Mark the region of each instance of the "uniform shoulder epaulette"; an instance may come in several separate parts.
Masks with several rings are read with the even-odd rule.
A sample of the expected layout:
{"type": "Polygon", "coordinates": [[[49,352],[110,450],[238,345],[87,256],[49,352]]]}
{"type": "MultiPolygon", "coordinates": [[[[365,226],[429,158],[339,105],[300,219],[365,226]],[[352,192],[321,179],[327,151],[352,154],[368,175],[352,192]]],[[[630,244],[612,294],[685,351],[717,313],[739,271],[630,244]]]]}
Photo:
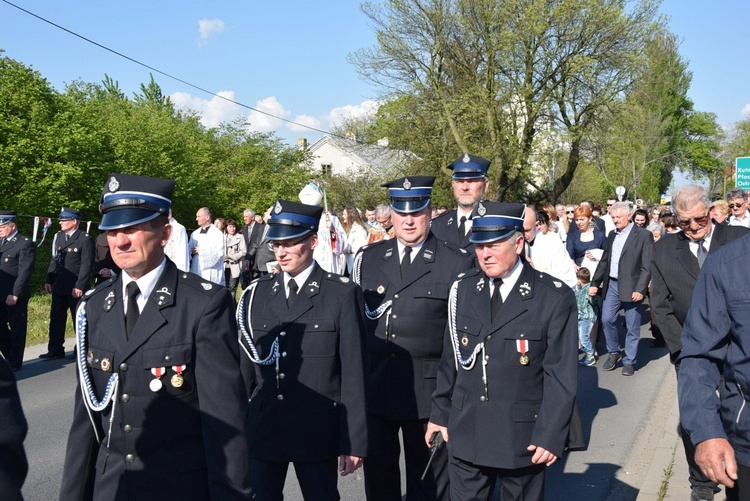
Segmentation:
{"type": "Polygon", "coordinates": [[[573,291],[570,287],[561,280],[546,273],[542,272],[536,271],[536,279],[537,281],[562,294],[568,291],[573,291]]]}
{"type": "Polygon", "coordinates": [[[457,275],[456,280],[458,281],[478,275],[481,271],[481,269],[477,268],[473,268],[466,271],[462,272],[457,275]]]}
{"type": "Polygon", "coordinates": [[[341,285],[350,286],[354,283],[351,278],[336,274],[332,273],[325,273],[324,276],[325,279],[330,281],[341,285]]]}
{"type": "Polygon", "coordinates": [[[116,279],[115,277],[112,277],[107,280],[97,285],[92,289],[85,292],[83,297],[87,299],[108,289],[113,285],[116,279]]]}
{"type": "Polygon", "coordinates": [[[438,240],[441,244],[455,252],[464,256],[469,255],[469,252],[462,248],[458,245],[455,243],[449,241],[443,240],[438,240]]]}
{"type": "Polygon", "coordinates": [[[378,246],[383,244],[391,239],[387,240],[380,240],[367,245],[362,247],[358,252],[359,253],[360,252],[364,253],[365,251],[369,251],[378,247],[378,246]]]}
{"type": "Polygon", "coordinates": [[[222,288],[222,286],[212,282],[192,273],[190,273],[179,271],[179,281],[197,290],[201,290],[207,294],[213,294],[222,288]]]}

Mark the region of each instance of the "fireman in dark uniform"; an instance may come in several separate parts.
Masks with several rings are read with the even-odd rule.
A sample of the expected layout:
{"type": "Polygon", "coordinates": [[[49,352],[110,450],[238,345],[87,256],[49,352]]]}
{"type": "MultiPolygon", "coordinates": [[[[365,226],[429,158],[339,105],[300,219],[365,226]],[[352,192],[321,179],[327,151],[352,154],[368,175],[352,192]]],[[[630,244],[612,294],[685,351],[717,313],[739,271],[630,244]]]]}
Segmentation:
{"type": "Polygon", "coordinates": [[[74,318],[76,307],[80,299],[89,288],[95,260],[95,240],[79,228],[81,216],[80,211],[63,207],[59,216],[61,231],[56,234],[53,243],[53,253],[44,287],[45,291],[52,294],[50,313],[48,353],[41,354],[38,358],[47,359],[64,358],[64,342],[68,311],[74,318]]]}
{"type": "Polygon", "coordinates": [[[243,368],[248,384],[255,379],[258,384],[251,396],[248,419],[251,481],[257,500],[281,500],[289,462],[293,463],[305,500],[338,500],[337,467],[341,475],[348,475],[358,469],[367,448],[367,424],[365,407],[363,358],[364,312],[362,290],[348,278],[324,271],[312,257],[318,241],[317,232],[323,208],[279,200],[272,210],[265,238],[270,241],[281,273],[265,275],[252,282],[244,292],[238,306],[238,320],[243,351],[243,368]]]}
{"type": "Polygon", "coordinates": [[[577,387],[577,312],[574,294],[562,281],[535,270],[520,257],[524,247],[524,204],[481,202],[473,223],[472,237],[480,267],[465,274],[451,286],[448,328],[444,337],[444,348],[425,441],[439,431],[448,444],[451,497],[453,501],[487,499],[492,485],[501,477],[501,500],[541,500],[544,496],[544,471],[563,453],[577,387]]]}
{"type": "Polygon", "coordinates": [[[28,305],[30,294],[29,282],[33,271],[36,253],[36,247],[28,238],[23,236],[18,232],[16,223],[17,215],[15,211],[4,210],[0,212],[0,350],[14,372],[21,368],[27,333],[28,305]]]}
{"type": "Polygon", "coordinates": [[[77,361],[79,385],[76,391],[73,423],[69,432],[60,500],[167,500],[196,499],[247,500],[250,496],[245,422],[247,410],[246,392],[240,371],[234,305],[227,289],[177,269],[163,252],[172,230],[168,218],[175,181],[112,173],[103,194],[101,229],[106,231],[112,257],[122,272],[83,297],[76,313],[77,361]]]}
{"type": "Polygon", "coordinates": [[[434,176],[414,176],[396,180],[384,185],[389,191],[392,219],[396,238],[375,243],[362,249],[355,260],[355,280],[361,285],[365,295],[367,323],[366,352],[366,375],[370,440],[369,454],[364,463],[366,495],[371,500],[401,500],[399,430],[403,436],[406,467],[406,497],[411,500],[448,499],[448,484],[445,455],[435,459],[424,480],[420,478],[428,462],[429,451],[422,441],[430,411],[430,399],[436,385],[437,370],[443,347],[442,340],[447,318],[448,288],[458,274],[470,267],[471,255],[454,244],[437,239],[430,231],[430,200],[434,176]]]}

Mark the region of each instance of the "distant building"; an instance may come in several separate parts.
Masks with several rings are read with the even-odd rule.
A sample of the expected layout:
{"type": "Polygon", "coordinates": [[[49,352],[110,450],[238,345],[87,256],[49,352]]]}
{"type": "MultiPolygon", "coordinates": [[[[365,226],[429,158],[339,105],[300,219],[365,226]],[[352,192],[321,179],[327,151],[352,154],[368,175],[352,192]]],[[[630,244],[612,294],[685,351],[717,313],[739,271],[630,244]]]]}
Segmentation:
{"type": "Polygon", "coordinates": [[[387,139],[380,140],[377,145],[356,143],[356,141],[339,137],[325,136],[306,148],[308,142],[304,139],[298,139],[298,147],[309,151],[313,158],[313,170],[328,175],[336,175],[359,174],[368,171],[375,173],[385,173],[398,166],[402,166],[409,159],[416,158],[411,152],[389,148],[387,139]]]}

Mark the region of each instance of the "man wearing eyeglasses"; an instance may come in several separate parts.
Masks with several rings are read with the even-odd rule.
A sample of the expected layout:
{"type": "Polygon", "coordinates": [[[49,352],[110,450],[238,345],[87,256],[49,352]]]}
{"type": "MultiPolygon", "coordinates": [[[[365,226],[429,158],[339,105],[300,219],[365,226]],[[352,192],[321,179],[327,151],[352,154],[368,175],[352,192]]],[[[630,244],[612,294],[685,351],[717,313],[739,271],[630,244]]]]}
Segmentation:
{"type": "Polygon", "coordinates": [[[289,464],[293,462],[304,500],[338,500],[337,473],[347,475],[359,468],[367,447],[367,432],[363,361],[364,323],[364,303],[361,289],[348,278],[325,271],[312,257],[319,242],[318,233],[323,207],[278,200],[272,211],[264,239],[270,242],[281,272],[264,276],[252,282],[240,298],[237,315],[242,353],[242,371],[249,387],[258,382],[250,398],[248,414],[248,438],[250,457],[250,478],[256,500],[281,499],[289,464]]]}
{"type": "MultiPolygon", "coordinates": [[[[679,378],[680,366],[677,359],[682,349],[681,336],[701,266],[706,256],[714,252],[727,243],[750,232],[742,227],[730,227],[711,223],[709,215],[710,203],[705,189],[697,185],[686,185],[675,190],[672,195],[672,205],[678,224],[683,230],[668,238],[663,238],[655,244],[652,271],[651,308],[670,351],[670,357],[679,378]]],[[[695,449],[687,433],[680,429],[689,469],[689,479],[692,489],[692,499],[697,500],[713,499],[713,490],[716,485],[703,474],[694,459],[695,449]]]]}
{"type": "Polygon", "coordinates": [[[746,192],[740,188],[734,188],[727,193],[726,200],[731,213],[728,224],[731,226],[743,226],[750,229],[750,211],[748,211],[747,196],[746,192]]]}

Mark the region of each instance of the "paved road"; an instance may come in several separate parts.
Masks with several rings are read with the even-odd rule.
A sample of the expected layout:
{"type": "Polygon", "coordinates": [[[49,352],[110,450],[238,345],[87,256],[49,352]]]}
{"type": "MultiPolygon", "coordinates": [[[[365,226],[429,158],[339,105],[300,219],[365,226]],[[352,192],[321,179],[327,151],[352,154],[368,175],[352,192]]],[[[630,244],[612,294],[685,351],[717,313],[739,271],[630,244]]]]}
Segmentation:
{"type": "MultiPolygon", "coordinates": [[[[634,377],[623,377],[619,369],[606,373],[599,367],[579,370],[579,405],[589,445],[586,450],[572,451],[550,468],[547,479],[547,501],[593,500],[635,500],[645,478],[674,402],[673,374],[665,348],[652,348],[647,325],[643,329],[637,371],[634,377]]],[[[66,438],[72,415],[72,403],[75,384],[75,367],[73,361],[63,360],[45,362],[33,360],[17,373],[23,405],[29,424],[26,448],[30,464],[29,474],[24,489],[25,498],[30,501],[55,500],[61,480],[66,438]]],[[[362,470],[341,480],[339,486],[343,500],[364,500],[362,470]]],[[[291,467],[286,490],[286,499],[293,501],[301,499],[291,467]]],[[[29,347],[27,359],[34,359],[45,347],[29,347]]],[[[673,482],[684,482],[684,475],[673,477],[673,482]]]]}

